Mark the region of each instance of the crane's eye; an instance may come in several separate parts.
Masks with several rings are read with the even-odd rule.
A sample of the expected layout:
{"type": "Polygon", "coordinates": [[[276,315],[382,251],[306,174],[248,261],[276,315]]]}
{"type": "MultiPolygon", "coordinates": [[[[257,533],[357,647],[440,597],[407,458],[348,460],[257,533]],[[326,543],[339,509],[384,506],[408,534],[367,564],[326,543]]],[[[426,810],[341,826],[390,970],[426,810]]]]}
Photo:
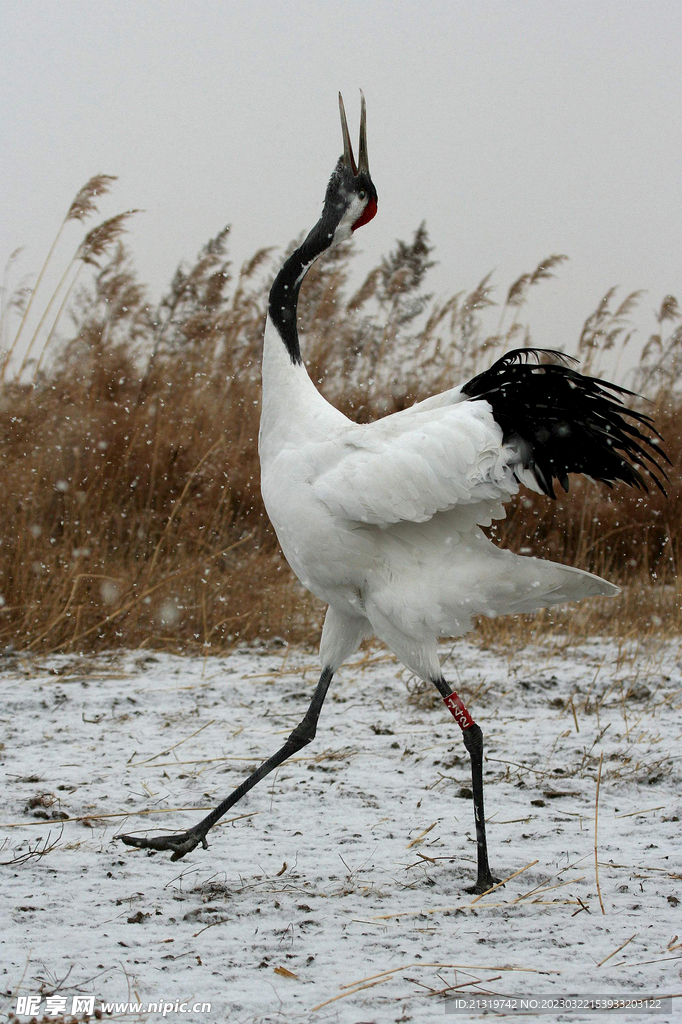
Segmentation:
{"type": "Polygon", "coordinates": [[[367,198],[366,197],[367,194],[365,190],[361,190],[360,192],[359,190],[358,197],[361,199],[367,198]]]}

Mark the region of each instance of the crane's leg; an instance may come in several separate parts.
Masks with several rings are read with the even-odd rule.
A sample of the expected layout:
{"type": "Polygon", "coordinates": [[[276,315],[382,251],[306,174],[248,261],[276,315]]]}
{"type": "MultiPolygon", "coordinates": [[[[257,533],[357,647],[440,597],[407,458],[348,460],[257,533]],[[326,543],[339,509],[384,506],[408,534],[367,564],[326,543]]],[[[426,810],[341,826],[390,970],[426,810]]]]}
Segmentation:
{"type": "Polygon", "coordinates": [[[479,726],[475,723],[458,695],[443,678],[433,681],[444,699],[445,704],[462,730],[464,743],[471,759],[472,783],[477,849],[477,882],[469,891],[478,894],[485,892],[499,881],[492,874],[489,867],[485,821],[483,790],[483,735],[479,726]]]}
{"type": "Polygon", "coordinates": [[[221,817],[261,780],[291,756],[313,740],[320,712],[333,677],[333,670],[328,668],[323,670],[308,709],[303,719],[293,730],[283,745],[212,811],[189,830],[175,835],[164,835],[145,838],[127,835],[117,836],[127,845],[147,849],[172,851],[171,861],[179,860],[201,843],[204,849],[208,848],[205,836],[221,817]]]}

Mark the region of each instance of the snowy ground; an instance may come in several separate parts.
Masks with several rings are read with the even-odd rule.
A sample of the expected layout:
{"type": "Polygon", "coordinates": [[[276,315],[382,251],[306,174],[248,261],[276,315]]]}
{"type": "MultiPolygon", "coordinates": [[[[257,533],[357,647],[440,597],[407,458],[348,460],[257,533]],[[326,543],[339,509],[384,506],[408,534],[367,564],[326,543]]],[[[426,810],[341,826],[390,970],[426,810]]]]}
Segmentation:
{"type": "MultiPolygon", "coordinates": [[[[138,652],[102,658],[2,659],[4,787],[1,950],[5,1009],[16,1010],[18,995],[93,996],[100,1000],[211,1002],[210,1013],[171,1011],[165,1019],[225,1022],[423,1022],[478,1019],[476,1011],[451,1016],[440,992],[546,996],[581,995],[664,995],[682,992],[681,793],[682,674],[679,642],[642,646],[592,641],[578,647],[536,646],[504,654],[461,642],[452,649],[446,671],[486,733],[486,805],[493,870],[512,881],[476,902],[464,890],[474,877],[475,846],[467,760],[458,728],[436,699],[375,647],[337,675],[314,744],[255,789],[232,813],[244,815],[214,830],[210,846],[172,865],[167,854],[148,855],[113,842],[117,832],[188,826],[279,745],[304,712],[318,670],[311,653],[276,645],[203,660],[138,652]],[[598,854],[603,914],[595,879],[594,840],[596,782],[603,750],[598,815],[598,854]]],[[[656,1021],[682,1021],[680,998],[656,1021]]],[[[549,1013],[543,1020],[595,1020],[582,1014],[549,1013]]],[[[643,1018],[619,1012],[618,1024],[643,1018]]],[[[154,1011],[134,1019],[162,1020],[154,1011]]]]}

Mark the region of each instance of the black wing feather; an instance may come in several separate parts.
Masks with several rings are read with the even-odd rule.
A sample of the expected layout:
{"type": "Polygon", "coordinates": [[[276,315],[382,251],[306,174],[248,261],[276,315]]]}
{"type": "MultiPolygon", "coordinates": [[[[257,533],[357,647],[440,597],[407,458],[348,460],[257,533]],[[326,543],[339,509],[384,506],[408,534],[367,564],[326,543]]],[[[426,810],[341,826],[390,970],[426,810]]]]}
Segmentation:
{"type": "Polygon", "coordinates": [[[617,480],[648,492],[647,482],[637,466],[646,470],[650,479],[665,494],[661,478],[668,480],[662,463],[670,461],[654,438],[661,439],[650,417],[626,407],[620,396],[640,397],[623,387],[579,373],[572,365],[578,361],[556,350],[527,348],[509,351],[488,369],[465,384],[461,392],[473,400],[486,400],[492,408],[495,419],[502,429],[504,442],[520,439],[524,466],[532,472],[543,492],[554,499],[554,480],[568,492],[568,473],[581,473],[611,485],[617,480]],[[553,361],[540,364],[540,356],[550,357],[553,361]]]}

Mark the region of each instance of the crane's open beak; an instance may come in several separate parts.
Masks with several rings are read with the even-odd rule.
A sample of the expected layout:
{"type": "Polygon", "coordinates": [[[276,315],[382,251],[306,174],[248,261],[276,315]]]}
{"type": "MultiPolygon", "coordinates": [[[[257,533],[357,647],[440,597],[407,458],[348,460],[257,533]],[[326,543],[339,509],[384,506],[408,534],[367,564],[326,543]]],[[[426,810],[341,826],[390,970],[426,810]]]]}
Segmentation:
{"type": "Polygon", "coordinates": [[[369,169],[367,145],[366,118],[366,105],[364,95],[361,90],[361,113],[358,156],[358,164],[356,165],[351,144],[343,100],[339,92],[339,103],[344,149],[343,162],[352,172],[355,177],[360,173],[369,174],[369,169]]]}

